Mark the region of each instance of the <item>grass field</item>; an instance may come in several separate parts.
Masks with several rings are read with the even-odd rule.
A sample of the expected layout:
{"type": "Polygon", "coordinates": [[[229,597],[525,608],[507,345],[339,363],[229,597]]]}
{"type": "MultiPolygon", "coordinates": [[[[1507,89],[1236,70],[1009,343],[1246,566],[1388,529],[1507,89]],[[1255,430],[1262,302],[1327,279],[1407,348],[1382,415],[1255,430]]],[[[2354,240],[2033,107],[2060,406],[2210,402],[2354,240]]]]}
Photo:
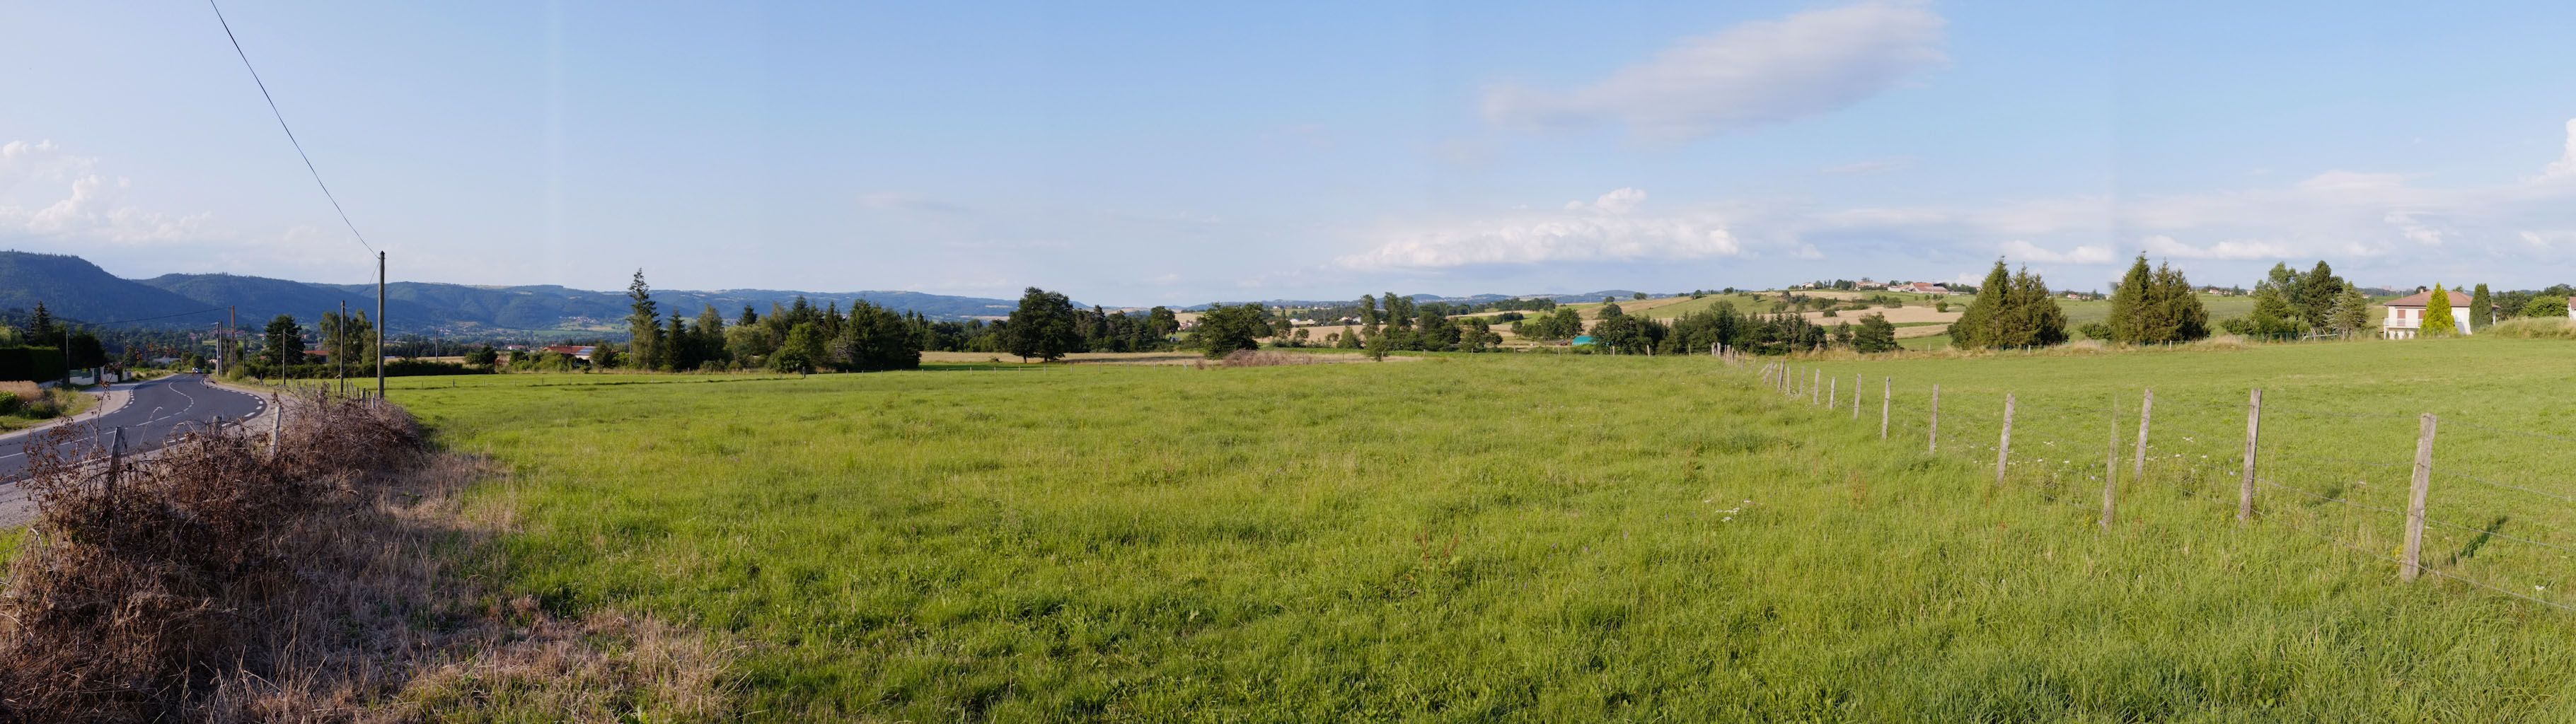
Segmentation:
{"type": "MultiPolygon", "coordinates": [[[[2566,427],[2545,393],[2576,378],[2562,341],[2465,340],[2269,347],[2243,351],[1820,363],[1826,374],[1897,377],[1903,402],[1933,381],[1943,382],[1950,452],[1926,455],[1920,437],[1879,442],[1875,423],[1785,400],[1705,358],[1484,355],[1393,363],[1213,370],[1078,365],[1031,372],[923,372],[760,380],[534,375],[395,381],[445,445],[505,462],[525,529],[484,554],[508,585],[566,613],[607,607],[648,612],[755,641],[743,665],[739,707],[757,720],[1512,721],[1674,720],[2177,721],[2332,720],[2557,721],[2576,685],[2576,615],[2443,579],[2401,585],[2391,564],[2288,528],[2299,523],[2378,547],[2395,527],[2266,496],[2264,520],[2242,529],[2187,465],[2165,461],[2123,498],[2120,525],[2102,532],[2082,472],[2111,428],[2082,412],[2051,422],[2041,406],[2101,407],[2151,381],[2172,410],[2172,431],[2223,439],[2231,401],[2258,380],[2279,403],[2323,410],[2459,413],[2500,426],[2566,427]],[[2023,447],[2092,449],[2061,464],[2026,463],[1998,490],[1978,413],[2008,387],[2024,396],[2023,447]]],[[[2562,552],[2493,542],[2443,566],[2556,598],[2562,552]]],[[[2282,446],[2329,453],[2318,441],[2366,443],[2368,460],[2396,459],[2412,431],[2318,429],[2279,416],[2282,446]]],[[[2516,526],[2564,519],[2443,487],[2435,518],[2511,513],[2516,526]]],[[[2469,543],[2444,537],[2426,547],[2452,559],[2469,543]]]]}

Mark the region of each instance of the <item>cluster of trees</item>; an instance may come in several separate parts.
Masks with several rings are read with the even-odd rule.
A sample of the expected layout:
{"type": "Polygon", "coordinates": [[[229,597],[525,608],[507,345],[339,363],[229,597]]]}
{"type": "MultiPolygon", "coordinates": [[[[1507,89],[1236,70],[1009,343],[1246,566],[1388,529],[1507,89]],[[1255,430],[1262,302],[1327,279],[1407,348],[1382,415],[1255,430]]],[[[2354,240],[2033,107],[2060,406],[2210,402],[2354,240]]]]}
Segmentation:
{"type": "Polygon", "coordinates": [[[54,317],[45,305],[39,302],[24,322],[24,328],[13,325],[0,325],[0,379],[23,380],[42,380],[61,379],[70,369],[117,368],[124,366],[109,350],[96,332],[75,327],[54,317]]]}
{"type": "MultiPolygon", "coordinates": [[[[936,349],[1007,353],[1027,359],[1052,361],[1072,353],[1165,351],[1173,348],[1172,337],[1181,327],[1176,313],[1160,305],[1142,313],[1110,313],[1096,306],[1087,310],[1076,308],[1065,295],[1033,287],[1027,288],[1018,306],[1006,320],[992,323],[940,323],[934,326],[940,336],[936,349]]],[[[1245,305],[1251,314],[1266,321],[1260,332],[1267,334],[1266,317],[1260,305],[1245,305]]]]}
{"type": "Polygon", "coordinates": [[[2064,342],[2068,339],[2065,314],[2052,297],[2043,279],[2024,268],[2017,273],[2009,271],[2000,258],[1978,288],[1983,290],[1950,328],[1952,346],[1965,349],[2011,349],[2043,347],[2064,342]]]}
{"type": "Polygon", "coordinates": [[[640,269],[630,283],[630,340],[622,353],[612,345],[596,345],[591,364],[603,368],[625,367],[665,371],[764,369],[786,372],[809,372],[818,370],[863,371],[917,368],[932,325],[915,313],[904,313],[859,300],[844,315],[835,302],[818,309],[799,296],[789,308],[774,304],[767,317],[746,306],[731,327],[713,307],[705,307],[693,321],[676,311],[663,319],[640,269]]]}
{"type": "MultiPolygon", "coordinates": [[[[1373,356],[1382,358],[1387,352],[1399,350],[1480,352],[1498,349],[1503,337],[1492,329],[1492,321],[1482,317],[1451,318],[1450,314],[1469,314],[1471,309],[1438,302],[1420,302],[1388,293],[1386,310],[1377,310],[1375,297],[1363,295],[1357,307],[1362,324],[1355,332],[1329,334],[1327,342],[1333,346],[1348,349],[1365,349],[1373,356]]],[[[1552,300],[1514,300],[1523,303],[1524,311],[1546,311],[1538,320],[1562,316],[1579,318],[1574,310],[1558,307],[1552,300]]]]}
{"type": "Polygon", "coordinates": [[[2207,338],[2211,333],[2207,311],[2198,297],[2198,293],[2182,272],[2168,264],[2160,264],[2151,271],[2142,253],[2114,289],[2108,321],[2086,326],[2086,334],[2097,339],[2129,344],[2157,344],[2193,341],[2207,338]]]}
{"type": "Polygon", "coordinates": [[[2226,332],[2250,337],[2283,338],[2311,334],[2330,334],[2349,337],[2366,332],[2369,326],[2369,297],[2358,288],[2335,274],[2326,262],[2320,261],[2304,275],[2279,262],[2252,291],[2254,307],[2250,314],[2225,320],[2220,325],[2226,332]]]}

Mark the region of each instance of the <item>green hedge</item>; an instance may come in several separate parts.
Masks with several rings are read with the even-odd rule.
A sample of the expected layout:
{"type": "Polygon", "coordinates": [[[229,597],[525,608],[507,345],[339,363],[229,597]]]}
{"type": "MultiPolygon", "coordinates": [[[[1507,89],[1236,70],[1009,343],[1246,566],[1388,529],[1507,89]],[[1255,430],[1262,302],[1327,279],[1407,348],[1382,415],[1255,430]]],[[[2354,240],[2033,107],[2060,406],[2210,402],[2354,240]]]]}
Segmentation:
{"type": "MultiPolygon", "coordinates": [[[[393,360],[385,363],[385,375],[390,377],[462,375],[491,374],[492,369],[468,366],[456,363],[419,360],[393,360]]],[[[316,379],[333,379],[339,372],[337,367],[327,363],[293,365],[286,368],[284,375],[280,375],[276,366],[263,363],[249,363],[244,368],[248,374],[259,378],[316,379]]],[[[352,365],[346,372],[353,379],[374,377],[375,371],[372,365],[352,365]]]]}
{"type": "Polygon", "coordinates": [[[65,371],[63,355],[58,347],[17,347],[13,348],[0,348],[0,381],[46,381],[62,379],[65,371]]]}

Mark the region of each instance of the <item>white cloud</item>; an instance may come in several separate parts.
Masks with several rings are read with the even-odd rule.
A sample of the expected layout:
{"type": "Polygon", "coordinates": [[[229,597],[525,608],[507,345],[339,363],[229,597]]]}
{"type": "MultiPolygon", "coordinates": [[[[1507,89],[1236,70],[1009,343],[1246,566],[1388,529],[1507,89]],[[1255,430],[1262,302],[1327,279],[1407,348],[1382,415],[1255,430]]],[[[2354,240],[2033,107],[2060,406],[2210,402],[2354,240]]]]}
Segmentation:
{"type": "Polygon", "coordinates": [[[1623,188],[1604,194],[1592,202],[1569,201],[1561,214],[1518,214],[1508,218],[1387,234],[1368,251],[1339,258],[1339,265],[1353,270],[1426,269],[1489,264],[1529,264],[1566,261],[1686,260],[1738,256],[1746,249],[1719,215],[1703,212],[1670,216],[1647,216],[1633,214],[1647,194],[1639,189],[1623,188]]]}
{"type": "Polygon", "coordinates": [[[2082,245],[2063,252],[2041,247],[2023,240],[2012,240],[2001,245],[2002,254],[2010,261],[2068,264],[2086,264],[2090,265],[2111,264],[2115,258],[2112,251],[2107,247],[2091,245],[2082,245]]]}
{"type": "Polygon", "coordinates": [[[125,193],[132,187],[129,179],[96,174],[97,158],[69,154],[52,142],[13,141],[0,146],[0,231],[25,233],[64,239],[131,244],[190,240],[207,236],[202,227],[209,214],[173,216],[145,211],[124,202],[125,193]]]}
{"type": "Polygon", "coordinates": [[[2178,241],[2171,236],[2159,234],[2145,237],[2142,241],[2143,252],[2153,257],[2186,259],[2241,260],[2284,259],[2295,254],[2289,248],[2276,242],[2253,240],[2230,240],[2217,242],[2206,246],[2195,246],[2178,241]]]}
{"type": "Polygon", "coordinates": [[[1570,201],[1564,207],[1570,211],[1590,211],[1614,215],[1624,215],[1634,210],[1646,196],[1645,192],[1638,189],[1624,187],[1599,196],[1595,202],[1589,204],[1579,201],[1570,201]]]}
{"type": "Polygon", "coordinates": [[[2566,125],[2567,136],[2562,157],[2548,166],[2543,173],[2543,178],[2555,178],[2576,177],[2576,119],[2570,119],[2566,125]]]}
{"type": "Polygon", "coordinates": [[[1638,136],[1665,142],[1683,141],[1834,111],[1862,101],[1948,60],[1940,48],[1945,20],[1921,2],[1886,0],[1800,13],[1777,20],[1744,23],[1707,36],[1685,39],[1649,60],[1622,68],[1596,83],[1557,94],[1505,85],[1488,90],[1483,106],[1489,120],[1508,125],[1541,128],[1576,128],[1622,120],[1638,136]]]}

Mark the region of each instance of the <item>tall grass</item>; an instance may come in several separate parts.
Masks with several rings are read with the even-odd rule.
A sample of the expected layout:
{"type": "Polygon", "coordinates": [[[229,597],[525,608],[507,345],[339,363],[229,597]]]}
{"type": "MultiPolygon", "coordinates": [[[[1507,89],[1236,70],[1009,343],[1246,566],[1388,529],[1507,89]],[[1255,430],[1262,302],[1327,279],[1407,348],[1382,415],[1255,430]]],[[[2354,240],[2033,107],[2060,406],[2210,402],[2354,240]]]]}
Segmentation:
{"type": "MultiPolygon", "coordinates": [[[[1249,369],[1063,368],[1034,373],[892,373],[707,384],[586,384],[582,377],[479,378],[397,391],[447,446],[509,465],[522,528],[482,553],[506,588],[553,611],[637,610],[756,642],[741,662],[740,709],[774,721],[1861,720],[1988,721],[2555,720],[2576,672],[2576,616],[2453,584],[2399,585],[2388,565],[2278,528],[2243,529],[2177,464],[2126,493],[2118,526],[2098,528],[2076,464],[2032,465],[1996,488],[1989,457],[1924,454],[1921,437],[1880,442],[1874,425],[1781,399],[1707,358],[1484,355],[1397,365],[1309,365],[1249,369]]],[[[2445,355],[2462,366],[2409,365],[2422,347],[2309,345],[2192,353],[1828,363],[1829,374],[1882,370],[1989,390],[2046,383],[2089,392],[2110,380],[2183,378],[2216,392],[2350,364],[2403,380],[2470,384],[2515,373],[2520,359],[2445,355]]],[[[2343,404],[2410,406],[2399,383],[2359,390],[2343,404]]],[[[2065,431],[2069,447],[2111,427],[2065,431]]]]}
{"type": "Polygon", "coordinates": [[[2576,339],[2576,323],[2565,317],[2537,317],[2512,319],[2498,322],[2475,333],[2479,336],[2530,339],[2576,339]]]}

